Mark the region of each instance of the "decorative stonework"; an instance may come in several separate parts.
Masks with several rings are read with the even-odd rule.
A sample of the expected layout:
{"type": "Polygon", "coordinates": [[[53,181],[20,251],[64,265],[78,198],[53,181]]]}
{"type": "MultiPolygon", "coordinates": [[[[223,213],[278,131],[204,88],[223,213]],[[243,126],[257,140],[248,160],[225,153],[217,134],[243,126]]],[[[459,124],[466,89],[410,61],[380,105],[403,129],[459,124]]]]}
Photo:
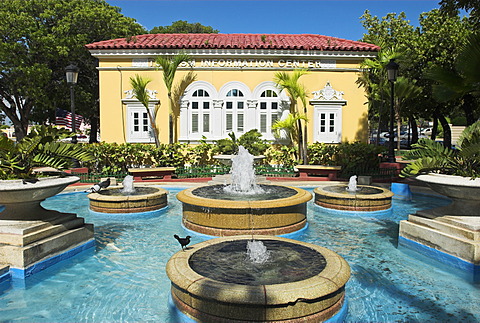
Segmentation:
{"type": "Polygon", "coordinates": [[[223,100],[213,100],[213,107],[216,108],[222,108],[223,104],[223,100]]]}
{"type": "MultiPolygon", "coordinates": [[[[148,96],[150,100],[158,100],[156,96],[156,95],[158,92],[154,90],[149,90],[147,89],[146,91],[148,96]]],[[[125,99],[134,99],[134,96],[133,89],[125,91],[124,90],[125,95],[125,99]]]]}
{"type": "Polygon", "coordinates": [[[250,108],[256,108],[258,103],[258,100],[247,100],[247,107],[250,108]]]}
{"type": "Polygon", "coordinates": [[[327,82],[324,88],[320,90],[312,92],[314,96],[313,100],[332,101],[337,101],[344,100],[343,97],[344,92],[340,91],[334,90],[330,83],[331,82],[327,82]]]}
{"type": "Polygon", "coordinates": [[[180,108],[184,108],[182,109],[188,108],[189,104],[189,100],[180,100],[180,108]]]}

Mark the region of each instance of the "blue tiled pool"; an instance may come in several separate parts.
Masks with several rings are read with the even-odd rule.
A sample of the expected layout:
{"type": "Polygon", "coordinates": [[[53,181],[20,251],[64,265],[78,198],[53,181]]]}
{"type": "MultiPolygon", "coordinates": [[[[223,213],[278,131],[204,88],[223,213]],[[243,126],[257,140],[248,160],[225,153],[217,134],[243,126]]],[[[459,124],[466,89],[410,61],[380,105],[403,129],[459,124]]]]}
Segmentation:
{"type": "MultiPolygon", "coordinates": [[[[43,203],[44,207],[77,214],[95,225],[96,247],[24,280],[14,280],[0,283],[0,322],[173,322],[168,309],[168,299],[170,284],[165,272],[165,265],[171,255],[181,249],[172,234],[186,235],[181,226],[181,206],[175,198],[178,188],[169,188],[169,207],[155,214],[138,216],[126,215],[105,215],[91,213],[88,208],[88,200],[85,193],[72,193],[62,194],[49,199],[43,203]]],[[[407,218],[408,214],[418,210],[446,204],[445,200],[415,194],[413,201],[394,200],[392,210],[363,214],[328,211],[309,202],[308,217],[309,227],[294,238],[326,247],[343,256],[351,266],[352,276],[346,287],[349,308],[346,320],[350,322],[390,322],[397,321],[420,322],[469,322],[480,321],[480,293],[478,284],[473,284],[437,266],[397,249],[399,221],[407,218]]],[[[203,241],[204,237],[193,236],[192,243],[203,241]]]]}

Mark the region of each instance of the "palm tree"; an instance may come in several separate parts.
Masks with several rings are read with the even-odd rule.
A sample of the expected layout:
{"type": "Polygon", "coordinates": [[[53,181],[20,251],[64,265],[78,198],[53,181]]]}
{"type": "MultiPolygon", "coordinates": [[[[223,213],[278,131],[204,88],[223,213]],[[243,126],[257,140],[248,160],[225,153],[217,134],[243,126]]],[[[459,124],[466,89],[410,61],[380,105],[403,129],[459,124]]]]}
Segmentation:
{"type": "Polygon", "coordinates": [[[298,121],[300,120],[309,121],[305,115],[301,114],[294,113],[290,113],[286,118],[282,120],[278,120],[272,125],[272,129],[276,138],[280,138],[282,136],[281,131],[286,131],[290,141],[293,142],[298,142],[298,133],[299,135],[298,126],[298,121]]]}
{"type": "Polygon", "coordinates": [[[387,114],[389,110],[387,109],[382,109],[382,107],[389,107],[390,89],[390,85],[385,72],[386,66],[390,61],[392,59],[399,59],[405,54],[398,46],[386,47],[384,42],[380,41],[376,44],[381,47],[381,49],[376,57],[372,59],[367,58],[361,63],[362,72],[356,82],[360,86],[364,86],[369,108],[369,115],[379,114],[379,121],[377,134],[377,143],[379,140],[380,131],[382,114],[387,114]]]}
{"type": "Polygon", "coordinates": [[[184,53],[179,53],[173,57],[165,56],[160,56],[156,58],[156,64],[162,68],[163,76],[164,83],[166,87],[169,100],[169,142],[170,144],[174,142],[178,133],[176,128],[177,124],[174,119],[177,117],[178,113],[175,112],[175,99],[172,93],[172,89],[175,76],[178,67],[182,62],[186,62],[190,60],[190,56],[184,53]]]}
{"type": "Polygon", "coordinates": [[[394,104],[395,117],[397,124],[397,149],[400,150],[400,132],[402,121],[402,111],[407,105],[407,103],[412,101],[422,93],[422,88],[416,84],[416,80],[411,80],[405,77],[398,77],[395,83],[394,104]]]}
{"type": "Polygon", "coordinates": [[[438,82],[433,88],[433,94],[435,99],[439,102],[445,102],[459,100],[464,111],[467,121],[467,125],[472,125],[475,121],[475,109],[478,109],[478,104],[476,98],[480,97],[480,69],[480,32],[469,36],[466,43],[460,48],[459,53],[455,61],[454,70],[452,70],[438,66],[431,69],[425,73],[425,78],[438,82]]]}
{"type": "Polygon", "coordinates": [[[153,131],[155,143],[157,148],[160,147],[160,143],[158,133],[158,129],[155,122],[155,117],[152,113],[149,108],[149,96],[147,90],[147,85],[152,81],[137,74],[133,77],[130,77],[130,83],[132,87],[133,91],[133,95],[146,109],[150,123],[151,127],[153,131]]]}
{"type": "MultiPolygon", "coordinates": [[[[297,107],[297,101],[300,99],[304,109],[303,113],[306,117],[307,111],[306,106],[307,90],[303,84],[298,83],[300,77],[308,73],[305,69],[297,69],[292,72],[294,73],[280,72],[275,73],[274,77],[274,81],[281,90],[286,90],[291,99],[290,108],[290,113],[295,114],[301,114],[297,107]]],[[[307,164],[307,118],[296,118],[297,124],[297,139],[299,154],[303,164],[307,164]],[[302,130],[302,119],[304,122],[303,132],[302,130]]]]}

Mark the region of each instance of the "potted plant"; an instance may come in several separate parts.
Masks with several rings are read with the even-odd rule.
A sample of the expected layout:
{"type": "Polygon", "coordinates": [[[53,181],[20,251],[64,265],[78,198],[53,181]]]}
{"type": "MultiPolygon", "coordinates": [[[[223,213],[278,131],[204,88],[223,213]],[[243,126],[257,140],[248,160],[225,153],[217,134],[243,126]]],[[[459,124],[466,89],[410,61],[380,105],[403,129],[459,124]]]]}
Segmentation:
{"type": "Polygon", "coordinates": [[[81,145],[76,145],[61,141],[72,135],[69,131],[45,126],[39,126],[33,130],[19,142],[15,142],[6,137],[0,136],[0,205],[4,205],[5,209],[0,214],[0,219],[42,219],[50,213],[39,205],[41,201],[60,192],[67,186],[78,181],[79,177],[71,176],[53,176],[46,177],[39,173],[34,173],[35,167],[46,166],[62,169],[71,165],[74,159],[81,161],[87,161],[93,158],[91,154],[83,150],[81,145]]]}
{"type": "Polygon", "coordinates": [[[401,177],[416,176],[416,179],[424,182],[435,191],[452,199],[452,204],[445,207],[436,209],[434,214],[439,215],[451,214],[452,215],[479,215],[478,206],[480,203],[480,121],[478,121],[465,129],[459,139],[457,147],[454,149],[445,148],[441,143],[435,142],[429,139],[420,139],[418,143],[413,145],[413,149],[404,154],[404,159],[413,160],[401,173],[401,177]]]}

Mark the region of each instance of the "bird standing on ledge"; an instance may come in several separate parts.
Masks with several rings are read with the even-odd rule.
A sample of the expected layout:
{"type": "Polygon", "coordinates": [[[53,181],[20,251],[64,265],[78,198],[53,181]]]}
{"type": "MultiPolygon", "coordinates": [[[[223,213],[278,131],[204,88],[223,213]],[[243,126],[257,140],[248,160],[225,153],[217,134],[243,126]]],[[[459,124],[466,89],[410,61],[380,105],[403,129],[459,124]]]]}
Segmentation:
{"type": "Polygon", "coordinates": [[[107,180],[98,183],[94,185],[88,190],[84,191],[90,193],[94,193],[98,192],[102,189],[107,188],[110,184],[110,178],[105,179],[107,180]]]}
{"type": "Polygon", "coordinates": [[[186,247],[190,242],[190,240],[191,236],[186,236],[185,238],[181,238],[177,235],[174,235],[174,238],[178,240],[178,241],[181,245],[183,251],[185,250],[184,247],[186,247]]]}

